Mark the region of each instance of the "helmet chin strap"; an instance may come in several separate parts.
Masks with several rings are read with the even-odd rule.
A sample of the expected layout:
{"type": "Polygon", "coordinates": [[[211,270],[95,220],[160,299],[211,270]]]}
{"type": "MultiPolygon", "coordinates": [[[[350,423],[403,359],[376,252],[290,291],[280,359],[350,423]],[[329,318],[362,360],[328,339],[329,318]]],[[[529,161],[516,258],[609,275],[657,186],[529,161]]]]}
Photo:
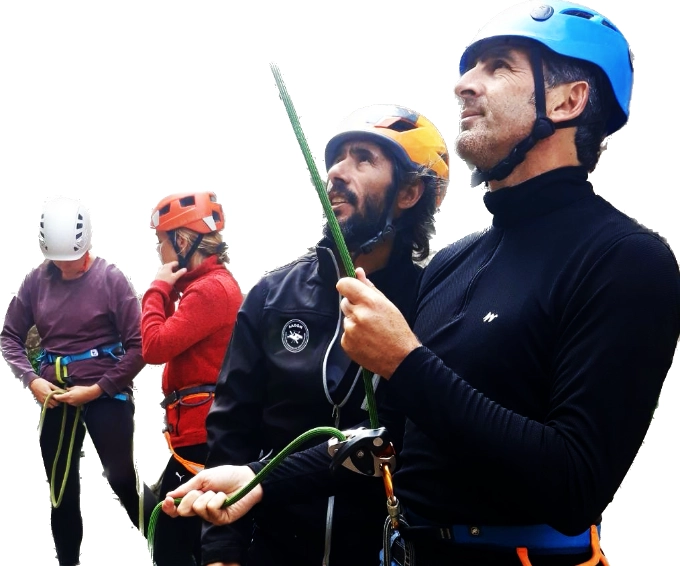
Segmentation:
{"type": "Polygon", "coordinates": [[[471,186],[476,186],[482,183],[487,183],[492,180],[501,180],[506,178],[519,164],[523,162],[528,152],[535,146],[537,142],[550,136],[559,128],[570,127],[577,124],[577,119],[567,121],[556,124],[547,117],[543,65],[539,49],[530,49],[530,58],[534,79],[535,104],[536,108],[536,118],[531,133],[513,148],[510,154],[490,169],[485,171],[475,168],[471,176],[471,186]]]}
{"type": "Polygon", "coordinates": [[[186,254],[182,254],[180,249],[176,241],[176,231],[172,230],[172,235],[171,242],[178,258],[178,269],[184,268],[188,266],[188,262],[192,256],[198,248],[203,238],[203,233],[198,233],[196,239],[189,250],[186,254]]]}
{"type": "Polygon", "coordinates": [[[389,199],[385,204],[386,208],[383,214],[384,219],[383,228],[377,234],[377,235],[361,244],[356,251],[351,254],[353,263],[359,255],[367,255],[372,252],[375,246],[384,242],[395,234],[396,228],[393,222],[393,208],[400,188],[395,186],[389,199]]]}

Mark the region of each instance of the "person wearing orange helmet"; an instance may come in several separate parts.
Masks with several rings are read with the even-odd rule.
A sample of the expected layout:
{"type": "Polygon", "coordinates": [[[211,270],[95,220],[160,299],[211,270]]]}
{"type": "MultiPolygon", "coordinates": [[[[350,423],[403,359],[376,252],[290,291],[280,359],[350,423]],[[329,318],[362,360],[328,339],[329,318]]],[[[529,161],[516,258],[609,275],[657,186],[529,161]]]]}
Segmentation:
{"type": "MultiPolygon", "coordinates": [[[[343,353],[338,340],[342,321],[335,284],[344,272],[337,248],[327,224],[321,241],[306,254],[287,265],[270,271],[254,286],[245,299],[217,386],[215,400],[207,418],[209,456],[206,467],[227,463],[242,464],[269,454],[276,454],[303,432],[318,426],[350,427],[367,419],[360,368],[343,353]]],[[[448,181],[448,152],[442,136],[429,120],[416,111],[398,105],[374,105],[357,110],[342,122],[325,149],[329,200],[354,263],[370,272],[376,284],[410,317],[421,267],[415,262],[429,257],[429,240],[434,230],[434,215],[445,194],[448,181]]],[[[231,527],[205,526],[202,541],[203,564],[293,565],[297,566],[329,564],[353,566],[373,564],[379,544],[384,510],[380,494],[371,494],[376,505],[357,517],[351,498],[339,497],[263,511],[231,527]]]]}
{"type": "MultiPolygon", "coordinates": [[[[224,211],[212,191],[172,194],[162,199],[152,211],[151,228],[155,229],[158,240],[157,250],[162,264],[149,288],[142,297],[142,355],[148,364],[164,364],[162,379],[166,427],[164,432],[171,454],[160,480],[160,493],[165,493],[202,469],[207,453],[205,419],[213,399],[215,383],[234,327],[237,312],[242,302],[242,294],[237,282],[225,265],[229,262],[227,247],[220,232],[224,227],[224,211]]],[[[200,520],[196,518],[174,522],[167,517],[158,517],[152,552],[157,566],[200,564],[200,520]]]]}
{"type": "MultiPolygon", "coordinates": [[[[138,494],[138,479],[133,455],[134,415],[133,380],[145,366],[141,350],[139,300],[128,278],[114,265],[92,252],[92,223],[89,208],[76,198],[54,197],[45,201],[40,220],[38,239],[45,261],[28,274],[8,306],[0,338],[3,355],[13,373],[31,392],[43,409],[40,424],[40,445],[51,494],[51,526],[59,565],[70,566],[79,563],[83,526],[80,502],[80,457],[86,431],[90,437],[103,466],[104,474],[131,521],[143,531],[157,501],[149,487],[143,485],[143,495],[138,494]],[[40,355],[32,361],[27,354],[27,337],[32,330],[40,339],[40,355]]],[[[25,554],[24,562],[31,563],[30,554],[25,554]]]]}

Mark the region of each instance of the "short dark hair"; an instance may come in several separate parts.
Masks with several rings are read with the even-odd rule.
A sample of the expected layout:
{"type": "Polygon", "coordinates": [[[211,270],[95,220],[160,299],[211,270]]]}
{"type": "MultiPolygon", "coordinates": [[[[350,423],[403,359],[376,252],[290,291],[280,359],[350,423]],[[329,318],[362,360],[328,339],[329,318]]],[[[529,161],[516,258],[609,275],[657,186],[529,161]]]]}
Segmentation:
{"type": "Polygon", "coordinates": [[[589,86],[589,96],[588,101],[579,119],[575,139],[578,161],[591,172],[595,169],[604,148],[603,142],[607,135],[607,121],[613,105],[613,94],[608,81],[601,70],[594,64],[581,60],[563,56],[545,48],[541,48],[544,67],[544,81],[547,89],[566,83],[578,81],[586,81],[589,86]]]}

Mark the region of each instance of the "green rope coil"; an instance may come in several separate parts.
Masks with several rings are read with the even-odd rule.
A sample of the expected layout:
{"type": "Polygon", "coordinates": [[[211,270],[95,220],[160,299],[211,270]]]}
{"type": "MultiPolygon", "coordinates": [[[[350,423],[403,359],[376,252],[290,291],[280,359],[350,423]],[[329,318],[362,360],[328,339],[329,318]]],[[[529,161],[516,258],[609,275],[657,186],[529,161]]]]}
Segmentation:
{"type": "MultiPolygon", "coordinates": [[[[57,448],[52,466],[50,481],[50,497],[53,508],[58,508],[62,501],[71,465],[73,449],[76,435],[77,427],[82,407],[78,406],[76,410],[75,418],[70,438],[65,469],[58,496],[55,496],[55,487],[58,460],[61,453],[66,425],[68,406],[63,403],[63,409],[60,434],[57,448]]],[[[61,388],[50,392],[45,399],[42,408],[38,427],[39,437],[42,431],[48,403],[53,395],[57,394],[66,393],[61,388]]]]}

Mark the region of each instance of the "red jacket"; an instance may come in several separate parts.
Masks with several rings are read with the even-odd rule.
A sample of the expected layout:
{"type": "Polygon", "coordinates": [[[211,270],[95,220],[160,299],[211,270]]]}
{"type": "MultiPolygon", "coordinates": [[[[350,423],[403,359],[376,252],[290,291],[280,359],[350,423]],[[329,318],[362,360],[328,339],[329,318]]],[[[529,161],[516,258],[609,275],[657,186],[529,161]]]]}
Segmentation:
{"type": "MultiPolygon", "coordinates": [[[[149,364],[165,364],[162,381],[163,395],[198,385],[214,384],[217,380],[243,297],[237,282],[225,266],[218,263],[216,256],[212,256],[186,274],[177,282],[174,289],[167,283],[155,279],[142,298],[142,351],[145,362],[149,364]],[[174,302],[180,297],[176,308],[174,302]]],[[[166,407],[166,420],[173,448],[207,442],[205,419],[212,402],[211,398],[207,402],[191,406],[187,404],[174,404],[166,407]]]]}

